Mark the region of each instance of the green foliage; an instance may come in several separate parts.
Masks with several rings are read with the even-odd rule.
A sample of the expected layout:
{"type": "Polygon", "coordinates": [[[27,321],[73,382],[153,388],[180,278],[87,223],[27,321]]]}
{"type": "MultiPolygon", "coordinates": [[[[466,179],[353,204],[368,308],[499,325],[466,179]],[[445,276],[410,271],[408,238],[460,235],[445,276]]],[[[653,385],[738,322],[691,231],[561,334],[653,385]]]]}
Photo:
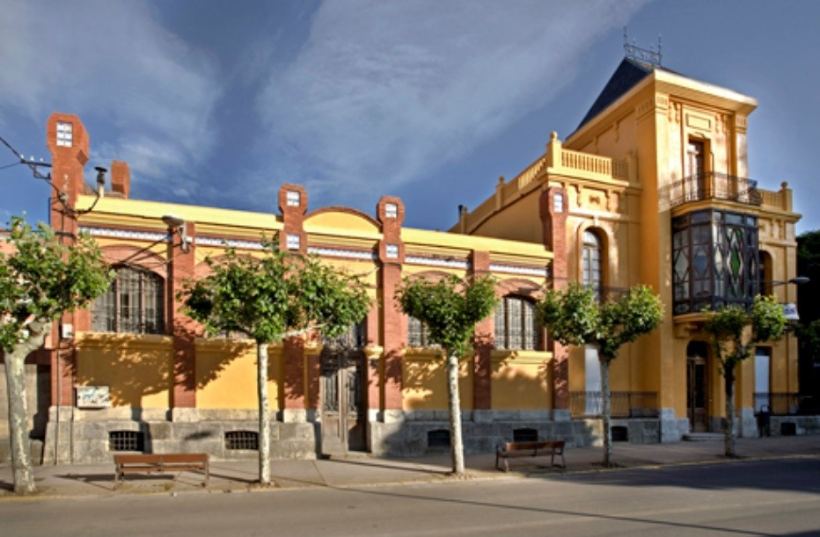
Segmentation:
{"type": "Polygon", "coordinates": [[[450,276],[436,282],[420,279],[405,279],[402,286],[397,290],[396,297],[405,313],[419,320],[427,327],[430,341],[443,347],[449,355],[462,356],[467,352],[476,324],[492,313],[497,303],[494,287],[494,281],[489,277],[478,278],[468,284],[455,276],[450,276]]]}
{"type": "Polygon", "coordinates": [[[597,294],[592,289],[577,283],[571,283],[566,290],[550,290],[538,306],[539,319],[548,329],[552,337],[564,345],[596,345],[602,359],[611,360],[615,358],[620,347],[655,329],[661,323],[663,312],[661,302],[648,286],[634,286],[621,296],[614,300],[599,301],[597,294]]]}
{"type": "Polygon", "coordinates": [[[711,335],[714,348],[724,374],[733,372],[735,365],[751,356],[753,349],[758,343],[780,339],[786,331],[787,322],[781,305],[772,296],[757,296],[752,306],[748,311],[742,307],[734,305],[726,306],[710,314],[704,325],[704,331],[711,335]]]}
{"type": "Polygon", "coordinates": [[[303,333],[314,329],[328,337],[337,336],[366,316],[369,306],[369,301],[365,287],[357,277],[338,271],[314,258],[279,252],[269,245],[270,249],[261,257],[239,255],[233,250],[228,250],[225,256],[217,260],[209,258],[207,262],[213,273],[199,280],[187,282],[179,297],[185,302],[188,315],[205,326],[208,333],[217,334],[226,331],[241,331],[262,344],[280,340],[290,333],[303,333]]]}
{"type": "Polygon", "coordinates": [[[91,238],[81,235],[70,247],[61,244],[50,227],[41,223],[34,229],[20,217],[14,217],[11,221],[8,243],[12,246],[12,254],[0,254],[0,347],[9,353],[17,343],[27,340],[26,326],[32,322],[51,322],[64,312],[83,307],[107,290],[113,275],[105,263],[96,244],[91,238]]]}

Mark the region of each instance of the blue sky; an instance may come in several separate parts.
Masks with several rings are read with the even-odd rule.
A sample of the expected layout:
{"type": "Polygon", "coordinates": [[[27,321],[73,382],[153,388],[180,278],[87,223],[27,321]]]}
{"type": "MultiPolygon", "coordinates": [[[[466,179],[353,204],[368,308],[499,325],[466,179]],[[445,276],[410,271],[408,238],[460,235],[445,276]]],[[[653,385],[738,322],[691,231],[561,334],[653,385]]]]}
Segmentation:
{"type": "MultiPolygon", "coordinates": [[[[820,1],[643,1],[403,1],[365,0],[237,2],[202,0],[149,2],[0,0],[0,133],[27,155],[47,158],[43,127],[50,111],[79,113],[91,134],[90,172],[114,158],[128,161],[132,168],[132,197],[274,212],[279,184],[296,181],[308,187],[311,207],[346,204],[371,213],[380,194],[400,195],[406,202],[408,225],[445,230],[454,223],[459,203],[472,207],[491,194],[500,174],[510,178],[542,152],[552,129],[563,138],[574,129],[622,57],[622,26],[644,47],[662,35],[665,67],[753,96],[760,102],[749,123],[750,176],[772,190],[786,179],[794,186],[801,231],[820,228],[820,214],[811,200],[820,200],[820,183],[815,178],[817,146],[820,141],[820,1]]],[[[21,166],[0,169],[0,221],[24,211],[32,218],[45,218],[49,190],[21,166]]],[[[13,156],[0,152],[0,166],[14,162],[13,156]]]]}

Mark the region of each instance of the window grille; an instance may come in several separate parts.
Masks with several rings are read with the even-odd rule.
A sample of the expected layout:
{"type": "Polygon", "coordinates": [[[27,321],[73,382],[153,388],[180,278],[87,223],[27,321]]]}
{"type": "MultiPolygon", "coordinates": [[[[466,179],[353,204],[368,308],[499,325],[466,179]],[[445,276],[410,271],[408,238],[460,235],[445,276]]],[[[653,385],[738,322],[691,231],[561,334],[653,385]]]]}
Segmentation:
{"type": "Polygon", "coordinates": [[[164,333],[164,283],[161,277],[149,271],[127,267],[118,267],[116,271],[116,276],[106,293],[97,298],[92,308],[92,326],[95,331],[104,332],[148,333],[164,333]]]}
{"type": "Polygon", "coordinates": [[[428,444],[428,448],[435,448],[450,447],[450,431],[445,429],[438,429],[427,432],[427,436],[428,444]]]}
{"type": "Polygon", "coordinates": [[[111,431],[109,434],[109,451],[131,451],[144,452],[144,434],[140,431],[111,431]]]}
{"type": "Polygon", "coordinates": [[[523,442],[538,441],[538,433],[536,429],[530,428],[519,428],[513,430],[513,442],[523,442]]]}
{"type": "Polygon", "coordinates": [[[230,431],[225,433],[225,448],[228,450],[258,450],[258,442],[259,436],[257,431],[230,431]]]}
{"type": "Polygon", "coordinates": [[[499,304],[495,313],[495,344],[497,349],[520,350],[534,350],[538,348],[540,330],[537,324],[533,303],[523,298],[513,296],[504,298],[499,304]]]}
{"type": "Polygon", "coordinates": [[[413,317],[408,317],[408,343],[410,347],[424,347],[428,346],[427,331],[426,326],[419,320],[413,317]]]}
{"type": "Polygon", "coordinates": [[[602,269],[602,262],[601,243],[599,238],[593,231],[585,231],[583,237],[582,264],[582,274],[583,284],[592,289],[597,293],[601,292],[602,269]]]}
{"type": "Polygon", "coordinates": [[[344,349],[351,350],[364,348],[367,344],[367,340],[366,319],[356,325],[350,325],[344,333],[334,338],[324,338],[324,345],[340,349],[344,349]]]}

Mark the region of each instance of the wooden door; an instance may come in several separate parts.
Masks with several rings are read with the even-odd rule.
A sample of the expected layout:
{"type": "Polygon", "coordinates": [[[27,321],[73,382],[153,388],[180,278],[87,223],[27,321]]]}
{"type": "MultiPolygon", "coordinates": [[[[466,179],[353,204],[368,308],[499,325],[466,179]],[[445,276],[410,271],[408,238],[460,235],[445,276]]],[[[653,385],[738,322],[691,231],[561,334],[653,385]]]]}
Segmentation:
{"type": "Polygon", "coordinates": [[[687,412],[692,432],[704,432],[708,430],[708,412],[707,408],[708,394],[707,348],[704,342],[693,342],[689,344],[687,360],[687,412]]]}
{"type": "Polygon", "coordinates": [[[360,451],[366,449],[365,433],[366,413],[363,395],[364,355],[361,350],[329,345],[322,351],[321,362],[321,449],[324,455],[344,455],[349,451],[360,451]]]}

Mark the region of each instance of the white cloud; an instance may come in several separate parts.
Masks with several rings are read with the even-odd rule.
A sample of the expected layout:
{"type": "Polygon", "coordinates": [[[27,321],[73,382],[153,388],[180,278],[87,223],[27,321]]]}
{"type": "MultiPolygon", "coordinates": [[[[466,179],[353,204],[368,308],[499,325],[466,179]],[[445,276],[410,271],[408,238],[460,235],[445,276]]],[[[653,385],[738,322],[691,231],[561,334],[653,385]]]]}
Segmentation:
{"type": "Polygon", "coordinates": [[[91,132],[93,154],[102,159],[119,158],[130,162],[135,180],[157,181],[183,175],[187,167],[202,162],[217,138],[211,117],[220,90],[214,62],[163,27],[152,10],[143,3],[106,1],[54,2],[3,0],[3,14],[0,18],[0,117],[13,111],[25,115],[41,126],[51,111],[76,112],[88,122],[109,126],[115,137],[95,146],[95,131],[91,132]]]}
{"type": "Polygon", "coordinates": [[[619,1],[547,2],[543,0],[506,2],[473,0],[393,2],[377,0],[353,0],[324,2],[315,15],[307,44],[293,63],[270,75],[256,105],[270,134],[265,139],[287,171],[309,174],[296,178],[318,193],[332,190],[337,199],[373,184],[383,193],[472,149],[527,113],[545,104],[574,77],[575,68],[592,42],[614,27],[621,27],[642,4],[643,0],[619,1]]]}

